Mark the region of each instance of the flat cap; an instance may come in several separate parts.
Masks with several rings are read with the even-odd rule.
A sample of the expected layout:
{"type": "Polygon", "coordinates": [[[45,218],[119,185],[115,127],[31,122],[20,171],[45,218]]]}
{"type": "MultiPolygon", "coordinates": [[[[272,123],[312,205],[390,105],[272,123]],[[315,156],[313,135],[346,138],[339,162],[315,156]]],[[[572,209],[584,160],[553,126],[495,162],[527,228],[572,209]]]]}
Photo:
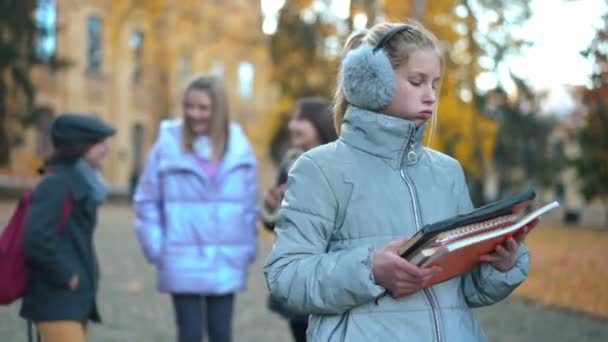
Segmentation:
{"type": "Polygon", "coordinates": [[[61,115],[54,120],[51,127],[51,138],[52,142],[55,147],[77,144],[94,144],[107,138],[115,134],[116,130],[102,121],[91,115],[75,114],[70,113],[61,115]]]}

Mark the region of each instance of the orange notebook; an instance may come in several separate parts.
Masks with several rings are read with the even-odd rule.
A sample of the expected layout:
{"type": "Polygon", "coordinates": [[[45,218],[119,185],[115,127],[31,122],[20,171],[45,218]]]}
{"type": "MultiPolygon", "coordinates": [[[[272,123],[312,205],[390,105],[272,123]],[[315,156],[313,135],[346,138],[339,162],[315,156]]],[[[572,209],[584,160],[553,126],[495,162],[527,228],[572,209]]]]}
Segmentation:
{"type": "Polygon", "coordinates": [[[525,208],[529,206],[536,195],[532,191],[477,209],[470,213],[425,227],[426,231],[416,235],[400,250],[400,254],[410,262],[420,267],[440,266],[444,270],[426,283],[425,287],[431,286],[467,272],[477,265],[480,261],[481,256],[492,253],[497,246],[518,233],[528,224],[538,217],[559,206],[558,202],[554,201],[539,208],[527,214],[523,213],[525,208]],[[448,229],[441,228],[447,225],[448,229]],[[414,238],[418,241],[411,242],[414,238]]]}

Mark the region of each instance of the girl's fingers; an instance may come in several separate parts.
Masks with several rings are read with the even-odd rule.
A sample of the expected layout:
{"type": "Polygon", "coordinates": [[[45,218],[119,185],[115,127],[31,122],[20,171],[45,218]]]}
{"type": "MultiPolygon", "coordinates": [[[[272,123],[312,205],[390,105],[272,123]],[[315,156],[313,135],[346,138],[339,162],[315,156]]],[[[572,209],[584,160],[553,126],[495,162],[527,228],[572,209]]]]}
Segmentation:
{"type": "Polygon", "coordinates": [[[505,259],[506,258],[502,256],[497,254],[498,253],[492,253],[494,254],[486,255],[481,257],[481,261],[490,263],[494,263],[503,262],[505,259]]]}
{"type": "Polygon", "coordinates": [[[523,229],[521,233],[517,235],[517,241],[521,243],[522,242],[523,242],[526,237],[531,230],[536,226],[537,226],[540,221],[540,217],[533,219],[524,229],[523,229]]]}
{"type": "Polygon", "coordinates": [[[515,254],[517,251],[519,247],[519,242],[515,239],[511,238],[507,240],[507,249],[510,253],[515,254]]]}
{"type": "Polygon", "coordinates": [[[528,231],[535,227],[540,221],[540,217],[538,217],[536,218],[527,225],[527,229],[528,231]]]}
{"type": "Polygon", "coordinates": [[[405,283],[419,283],[423,281],[424,277],[425,276],[418,276],[412,275],[408,273],[402,272],[401,271],[398,275],[398,280],[405,283]]]}
{"type": "Polygon", "coordinates": [[[406,261],[405,259],[399,258],[400,260],[397,261],[397,271],[402,272],[406,274],[411,277],[421,278],[425,275],[425,271],[422,269],[406,261]]]}
{"type": "Polygon", "coordinates": [[[402,282],[397,282],[395,285],[396,290],[400,291],[403,290],[413,290],[419,288],[423,283],[422,281],[412,282],[404,281],[400,281],[402,282]]]}
{"type": "Polygon", "coordinates": [[[399,276],[400,280],[396,282],[394,287],[391,292],[395,298],[399,298],[416,292],[422,289],[423,285],[438,273],[442,271],[442,267],[435,266],[419,270],[424,274],[420,277],[413,277],[405,272],[399,276]]]}
{"type": "Polygon", "coordinates": [[[500,245],[496,247],[495,252],[496,255],[501,258],[507,258],[509,257],[511,253],[502,245],[500,245]]]}
{"type": "Polygon", "coordinates": [[[431,266],[433,267],[425,268],[421,269],[422,277],[425,278],[431,277],[442,271],[442,268],[438,266],[431,266]]]}
{"type": "Polygon", "coordinates": [[[438,274],[436,273],[432,273],[434,274],[429,275],[423,279],[423,284],[427,282],[431,279],[436,275],[438,274]]]}
{"type": "Polygon", "coordinates": [[[422,289],[424,282],[416,283],[398,282],[392,292],[396,294],[399,297],[416,292],[422,289]]]}
{"type": "Polygon", "coordinates": [[[485,255],[480,258],[481,260],[481,261],[490,263],[494,262],[498,260],[498,258],[495,254],[491,254],[489,255],[485,255]]]}
{"type": "MultiPolygon", "coordinates": [[[[396,255],[398,251],[410,238],[410,237],[405,236],[403,237],[392,241],[387,244],[384,248],[386,248],[391,251],[395,252],[396,255]]],[[[397,256],[407,263],[407,261],[399,256],[398,254],[397,256]]]]}
{"type": "Polygon", "coordinates": [[[524,227],[520,233],[516,235],[516,241],[520,243],[524,241],[526,237],[532,226],[529,225],[529,226],[524,227]]]}

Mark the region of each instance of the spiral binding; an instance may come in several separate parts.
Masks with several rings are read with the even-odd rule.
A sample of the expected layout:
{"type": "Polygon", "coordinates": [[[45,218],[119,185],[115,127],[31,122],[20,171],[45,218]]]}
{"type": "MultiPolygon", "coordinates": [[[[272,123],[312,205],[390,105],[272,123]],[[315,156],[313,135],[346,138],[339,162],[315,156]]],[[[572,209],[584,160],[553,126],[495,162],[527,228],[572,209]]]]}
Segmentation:
{"type": "Polygon", "coordinates": [[[437,242],[443,242],[449,240],[456,239],[474,232],[482,230],[489,230],[513,222],[517,220],[518,215],[514,214],[501,216],[490,220],[485,221],[464,226],[441,234],[441,238],[437,242]]]}

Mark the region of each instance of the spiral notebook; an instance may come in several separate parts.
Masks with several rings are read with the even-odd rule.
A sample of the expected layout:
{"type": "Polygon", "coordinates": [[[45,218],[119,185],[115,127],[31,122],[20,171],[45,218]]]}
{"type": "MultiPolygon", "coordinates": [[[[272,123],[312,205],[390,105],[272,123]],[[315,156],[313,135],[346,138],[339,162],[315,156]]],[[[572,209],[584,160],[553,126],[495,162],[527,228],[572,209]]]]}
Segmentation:
{"type": "Polygon", "coordinates": [[[524,210],[531,205],[535,197],[535,193],[532,189],[524,193],[493,203],[456,217],[425,226],[399,250],[400,255],[419,267],[441,266],[443,271],[428,281],[424,286],[427,287],[467,272],[478,264],[481,256],[492,253],[496,246],[518,233],[528,224],[538,217],[559,206],[558,202],[554,201],[526,214],[524,210]]]}

